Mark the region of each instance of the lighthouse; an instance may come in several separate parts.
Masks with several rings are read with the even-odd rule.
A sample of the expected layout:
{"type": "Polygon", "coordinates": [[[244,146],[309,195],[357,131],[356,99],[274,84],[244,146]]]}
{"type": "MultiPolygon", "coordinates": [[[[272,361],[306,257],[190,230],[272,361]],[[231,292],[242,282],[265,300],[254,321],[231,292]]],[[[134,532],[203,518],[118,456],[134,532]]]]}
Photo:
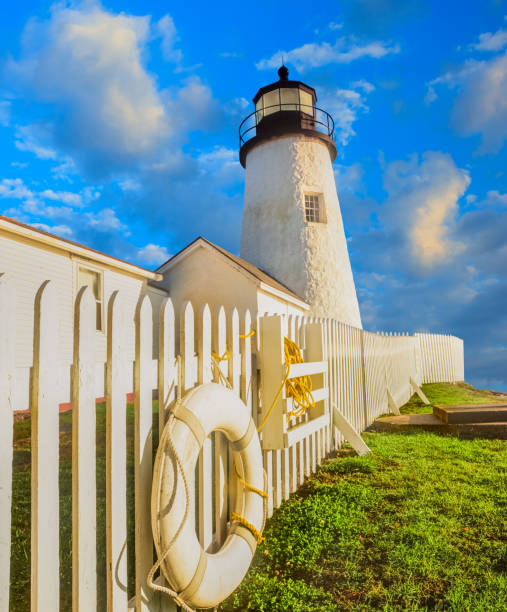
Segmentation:
{"type": "Polygon", "coordinates": [[[328,113],[316,106],[317,98],[315,90],[302,82],[289,80],[289,70],[283,65],[278,72],[279,80],[260,89],[254,97],[255,111],[244,120],[240,127],[240,161],[245,170],[244,210],[242,223],[241,258],[253,264],[279,281],[309,304],[313,316],[330,317],[360,328],[361,320],[332,166],[337,154],[334,132],[334,121],[328,113]]]}

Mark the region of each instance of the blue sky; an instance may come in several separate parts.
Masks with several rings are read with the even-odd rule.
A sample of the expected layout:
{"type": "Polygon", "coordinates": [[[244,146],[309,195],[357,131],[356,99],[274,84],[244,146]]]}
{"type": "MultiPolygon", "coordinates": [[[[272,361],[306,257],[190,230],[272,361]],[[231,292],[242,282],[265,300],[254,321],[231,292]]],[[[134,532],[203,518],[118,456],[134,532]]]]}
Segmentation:
{"type": "Polygon", "coordinates": [[[253,110],[251,100],[258,88],[275,80],[282,53],[293,77],[316,87],[320,105],[335,117],[339,152],[335,172],[364,325],[369,330],[450,332],[465,339],[467,380],[479,386],[507,390],[507,54],[507,3],[500,1],[356,0],[309,2],[169,3],[125,1],[56,3],[22,0],[0,5],[0,209],[2,213],[152,269],[200,234],[238,254],[242,205],[243,171],[238,161],[237,129],[241,119],[253,110]]]}

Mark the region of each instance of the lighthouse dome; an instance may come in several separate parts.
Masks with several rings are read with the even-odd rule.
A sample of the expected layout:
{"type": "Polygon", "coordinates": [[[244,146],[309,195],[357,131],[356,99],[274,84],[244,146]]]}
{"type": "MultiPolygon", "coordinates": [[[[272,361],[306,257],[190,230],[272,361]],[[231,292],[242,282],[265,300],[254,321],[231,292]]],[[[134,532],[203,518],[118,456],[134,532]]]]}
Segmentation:
{"type": "Polygon", "coordinates": [[[312,132],[317,135],[325,142],[329,149],[332,161],[336,158],[337,151],[334,139],[334,121],[330,114],[316,106],[317,96],[314,88],[299,81],[289,80],[289,70],[283,64],[278,71],[279,80],[261,88],[254,97],[255,111],[245,118],[240,127],[240,162],[245,167],[247,154],[254,147],[267,139],[284,134],[312,132]]]}

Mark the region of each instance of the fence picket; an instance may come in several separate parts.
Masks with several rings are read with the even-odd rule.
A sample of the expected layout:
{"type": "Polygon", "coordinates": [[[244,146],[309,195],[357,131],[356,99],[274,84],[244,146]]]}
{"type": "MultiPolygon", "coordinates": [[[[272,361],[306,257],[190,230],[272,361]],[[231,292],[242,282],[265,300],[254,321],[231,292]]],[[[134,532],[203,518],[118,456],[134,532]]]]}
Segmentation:
{"type": "Polygon", "coordinates": [[[73,521],[73,582],[73,612],[83,612],[96,609],[97,602],[96,575],[96,454],[95,450],[96,430],[95,386],[96,332],[96,302],[89,287],[82,287],[77,295],[74,319],[74,359],[72,401],[72,499],[73,521]]]}
{"type": "Polygon", "coordinates": [[[34,354],[31,396],[32,422],[31,529],[31,611],[59,610],[59,487],[58,483],[59,451],[58,387],[54,379],[54,371],[58,369],[59,359],[58,348],[58,334],[59,316],[57,295],[54,285],[46,280],[38,290],[35,301],[34,328],[34,354]]]}
{"type": "MultiPolygon", "coordinates": [[[[228,517],[228,447],[227,440],[224,434],[218,431],[213,433],[215,446],[215,541],[219,548],[224,542],[228,517]]],[[[227,325],[224,307],[220,307],[214,321],[215,325],[213,337],[214,353],[220,361],[218,365],[223,377],[227,378],[228,374],[228,361],[222,358],[226,357],[227,345],[227,325]]]]}
{"type": "Polygon", "coordinates": [[[16,303],[15,288],[5,274],[0,274],[0,465],[4,466],[0,473],[0,490],[2,494],[0,498],[0,610],[9,610],[9,595],[11,532],[12,473],[13,443],[13,421],[14,399],[16,328],[15,323],[16,303]]]}
{"type": "Polygon", "coordinates": [[[126,358],[128,346],[128,323],[121,294],[116,290],[110,298],[108,308],[107,337],[106,418],[106,530],[107,612],[124,612],[127,607],[127,547],[126,446],[126,395],[129,389],[126,375],[128,364],[126,358]]]}
{"type": "Polygon", "coordinates": [[[153,548],[151,532],[151,510],[150,506],[152,475],[152,434],[153,420],[151,371],[152,371],[153,332],[152,307],[148,296],[144,295],[140,298],[136,311],[136,338],[134,380],[135,401],[134,406],[135,420],[134,459],[135,499],[135,583],[136,587],[135,604],[136,612],[147,611],[153,608],[152,602],[153,592],[147,586],[146,579],[153,562],[153,548]]]}
{"type": "Polygon", "coordinates": [[[175,362],[175,318],[173,305],[170,298],[165,298],[161,304],[159,314],[158,363],[158,398],[159,420],[159,434],[160,436],[168,417],[169,407],[175,398],[175,390],[177,382],[177,368],[175,362]]]}
{"type": "MultiPolygon", "coordinates": [[[[204,442],[198,462],[199,496],[198,509],[199,540],[205,551],[211,546],[213,535],[213,500],[212,496],[213,490],[212,484],[213,474],[212,445],[209,436],[204,442]]],[[[201,309],[199,325],[198,372],[198,382],[203,385],[212,381],[211,364],[211,341],[212,325],[210,308],[207,304],[201,309]]]]}

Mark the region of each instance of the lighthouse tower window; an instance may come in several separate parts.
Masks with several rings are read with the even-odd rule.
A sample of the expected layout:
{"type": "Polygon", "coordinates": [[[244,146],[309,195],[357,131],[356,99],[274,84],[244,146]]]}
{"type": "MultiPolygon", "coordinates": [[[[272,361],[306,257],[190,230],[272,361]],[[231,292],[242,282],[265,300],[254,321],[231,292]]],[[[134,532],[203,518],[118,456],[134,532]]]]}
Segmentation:
{"type": "Polygon", "coordinates": [[[323,222],[325,221],[321,202],[318,194],[305,194],[305,218],[307,222],[323,222]]]}

